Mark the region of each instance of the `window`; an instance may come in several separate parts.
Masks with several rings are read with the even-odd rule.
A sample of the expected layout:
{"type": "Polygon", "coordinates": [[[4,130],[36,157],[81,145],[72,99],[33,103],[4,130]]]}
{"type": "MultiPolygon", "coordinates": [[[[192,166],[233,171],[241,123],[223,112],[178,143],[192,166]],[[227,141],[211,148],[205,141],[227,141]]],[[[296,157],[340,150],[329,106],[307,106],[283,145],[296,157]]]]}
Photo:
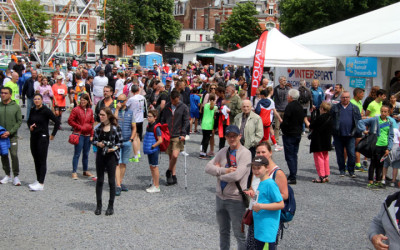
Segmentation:
{"type": "Polygon", "coordinates": [[[210,35],[206,35],[206,41],[210,41],[211,39],[210,40],[210,35]]]}
{"type": "Polygon", "coordinates": [[[267,23],[266,25],[266,29],[269,30],[270,30],[275,27],[275,24],[273,23],[267,23]]]}
{"type": "Polygon", "coordinates": [[[199,36],[200,40],[201,43],[203,39],[203,35],[201,33],[199,36]]]}
{"type": "Polygon", "coordinates": [[[186,41],[190,41],[190,34],[186,34],[186,41]]]}
{"type": "Polygon", "coordinates": [[[101,25],[97,25],[96,33],[100,33],[101,32],[101,28],[102,26],[101,25]]]}
{"type": "Polygon", "coordinates": [[[0,0],[0,2],[6,3],[8,1],[4,0],[0,0]]]}
{"type": "Polygon", "coordinates": [[[47,11],[45,12],[49,11],[49,7],[46,5],[44,5],[44,11],[47,11]]]}
{"type": "Polygon", "coordinates": [[[81,24],[81,28],[80,33],[82,35],[86,35],[87,33],[87,25],[85,24],[81,24]]]}
{"type": "Polygon", "coordinates": [[[274,7],[275,6],[271,5],[269,7],[268,13],[269,15],[273,15],[274,11],[274,7]]]}
{"type": "Polygon", "coordinates": [[[179,1],[176,4],[175,2],[174,11],[174,15],[184,15],[185,9],[185,3],[183,3],[179,1]]]}
{"type": "Polygon", "coordinates": [[[197,20],[197,16],[196,18],[197,13],[196,12],[193,16],[193,29],[196,29],[197,27],[197,22],[196,24],[197,20]]]}
{"type": "Polygon", "coordinates": [[[6,40],[6,50],[12,50],[12,35],[7,35],[5,36],[6,40]]]}
{"type": "Polygon", "coordinates": [[[209,16],[210,15],[206,14],[204,16],[204,29],[209,29],[209,16]]]}

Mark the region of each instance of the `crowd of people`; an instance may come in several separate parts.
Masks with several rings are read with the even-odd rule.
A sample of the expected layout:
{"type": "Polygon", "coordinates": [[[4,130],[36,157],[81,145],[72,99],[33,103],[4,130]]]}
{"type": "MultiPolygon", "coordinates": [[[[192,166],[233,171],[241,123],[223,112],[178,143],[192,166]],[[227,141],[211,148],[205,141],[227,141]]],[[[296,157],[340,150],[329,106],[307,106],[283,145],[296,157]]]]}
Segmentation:
{"type": "Polygon", "coordinates": [[[123,183],[127,164],[141,162],[141,146],[147,156],[153,184],[145,191],[151,193],[160,192],[159,156],[161,149],[169,155],[169,166],[165,174],[167,186],[178,184],[176,165],[179,155],[185,151],[185,142],[192,133],[203,133],[198,159],[207,160],[206,173],[217,177],[216,200],[216,210],[220,233],[220,249],[229,249],[231,226],[240,249],[262,249],[267,246],[274,249],[280,224],[280,211],[288,197],[288,184],[295,185],[297,181],[298,154],[301,138],[309,129],[310,150],[313,154],[317,177],[311,181],[317,183],[327,183],[331,174],[328,151],[335,149],[340,177],[356,178],[355,171],[367,171],[369,182],[365,185],[370,189],[382,189],[387,184],[395,187],[400,158],[397,152],[400,136],[397,123],[400,106],[397,93],[388,96],[387,91],[374,86],[363,103],[365,89],[355,88],[351,94],[338,83],[323,90],[317,79],[312,80],[310,88],[303,79],[298,89],[292,87],[282,75],[274,88],[267,76],[262,79],[255,96],[251,96],[249,87],[250,73],[249,68],[227,66],[221,69],[200,62],[190,63],[186,68],[181,65],[154,65],[154,69],[125,68],[97,61],[95,66],[70,64],[64,74],[60,65],[55,65],[55,70],[49,78],[39,70],[26,65],[20,73],[15,66],[0,74],[1,87],[0,120],[1,146],[8,145],[13,175],[12,179],[9,157],[6,153],[1,156],[5,176],[0,183],[5,184],[10,182],[19,187],[18,131],[23,119],[20,106],[27,105],[25,120],[31,133],[30,143],[36,171],[36,181],[28,186],[33,191],[43,191],[47,166],[46,162],[49,143],[60,129],[66,129],[62,124],[62,116],[67,110],[69,124],[72,131],[69,141],[74,145],[71,178],[77,181],[79,157],[82,153],[83,177],[96,179],[96,216],[102,213],[102,193],[105,175],[107,171],[110,193],[106,215],[114,214],[114,198],[129,190],[123,183]],[[259,200],[253,206],[254,225],[249,228],[247,238],[239,228],[246,208],[242,193],[259,200]],[[375,135],[376,139],[369,166],[366,157],[361,164],[362,156],[355,148],[364,140],[363,135],[375,135]],[[283,150],[289,173],[285,174],[272,159],[272,151],[278,152],[283,150]],[[89,171],[88,157],[91,147],[96,154],[96,176],[89,171]],[[168,147],[163,149],[164,137],[162,127],[165,123],[170,135],[168,147]],[[392,179],[386,176],[388,166],[394,167],[392,179]],[[48,129],[51,122],[54,126],[50,136],[48,129]],[[219,138],[217,151],[215,135],[219,138]],[[148,122],[144,129],[145,118],[148,122]]]}

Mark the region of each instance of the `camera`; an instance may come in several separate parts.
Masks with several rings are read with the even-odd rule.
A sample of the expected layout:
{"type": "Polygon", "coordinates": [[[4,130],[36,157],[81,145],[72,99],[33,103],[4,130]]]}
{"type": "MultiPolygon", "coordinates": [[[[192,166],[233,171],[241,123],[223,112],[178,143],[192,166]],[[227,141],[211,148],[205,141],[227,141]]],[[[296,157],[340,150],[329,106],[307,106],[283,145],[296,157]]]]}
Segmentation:
{"type": "Polygon", "coordinates": [[[108,141],[103,141],[101,142],[105,145],[103,149],[103,155],[106,155],[108,151],[108,149],[112,148],[113,146],[112,142],[108,141]]]}

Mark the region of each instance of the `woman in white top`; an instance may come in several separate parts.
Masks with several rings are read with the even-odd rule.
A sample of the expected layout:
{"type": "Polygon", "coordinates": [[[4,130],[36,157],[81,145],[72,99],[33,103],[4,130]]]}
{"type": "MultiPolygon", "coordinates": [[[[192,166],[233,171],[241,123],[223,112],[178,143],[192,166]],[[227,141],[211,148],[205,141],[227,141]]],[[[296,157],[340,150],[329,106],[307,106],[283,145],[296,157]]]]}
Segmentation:
{"type": "Polygon", "coordinates": [[[118,72],[117,76],[118,78],[117,82],[116,80],[115,89],[115,96],[116,98],[123,93],[125,78],[125,73],[123,72],[118,72]]]}

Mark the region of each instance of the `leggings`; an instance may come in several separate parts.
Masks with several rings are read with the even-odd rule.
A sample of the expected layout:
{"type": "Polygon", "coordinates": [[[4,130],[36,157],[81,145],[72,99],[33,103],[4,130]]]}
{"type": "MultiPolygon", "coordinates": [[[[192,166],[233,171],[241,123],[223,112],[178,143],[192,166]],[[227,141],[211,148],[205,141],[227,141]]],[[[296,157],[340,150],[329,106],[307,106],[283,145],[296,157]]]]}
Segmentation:
{"type": "Polygon", "coordinates": [[[102,150],[99,150],[96,155],[96,171],[97,175],[96,190],[96,197],[97,201],[102,200],[102,194],[104,179],[104,175],[106,171],[108,175],[108,179],[110,190],[110,197],[109,201],[114,201],[115,197],[115,192],[116,186],[115,179],[116,167],[118,163],[117,157],[116,157],[115,153],[108,153],[104,156],[102,153],[102,150]]]}
{"type": "Polygon", "coordinates": [[[202,146],[202,152],[207,153],[207,151],[210,139],[212,134],[212,130],[202,130],[203,136],[201,144],[202,146]]]}
{"type": "Polygon", "coordinates": [[[224,137],[221,138],[220,136],[219,141],[219,150],[220,150],[225,147],[225,143],[226,141],[225,137],[225,133],[227,126],[228,125],[223,125],[223,131],[224,137]]]}
{"type": "Polygon", "coordinates": [[[371,158],[371,162],[370,166],[368,170],[368,179],[369,181],[373,181],[374,173],[375,172],[376,181],[379,182],[382,180],[383,161],[381,163],[380,160],[385,153],[385,152],[387,148],[386,146],[376,146],[375,151],[371,158]]]}
{"type": "Polygon", "coordinates": [[[37,181],[41,184],[45,183],[44,182],[47,169],[47,158],[49,142],[49,136],[44,134],[40,134],[36,135],[32,135],[30,139],[30,147],[31,151],[34,161],[37,179],[37,181]]]}

